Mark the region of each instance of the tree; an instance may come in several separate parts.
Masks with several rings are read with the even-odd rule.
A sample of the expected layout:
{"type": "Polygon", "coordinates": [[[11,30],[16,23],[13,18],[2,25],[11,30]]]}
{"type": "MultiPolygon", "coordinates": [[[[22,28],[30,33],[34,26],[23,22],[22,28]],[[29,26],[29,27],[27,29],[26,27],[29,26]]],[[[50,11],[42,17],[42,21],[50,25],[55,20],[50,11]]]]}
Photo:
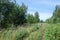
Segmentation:
{"type": "Polygon", "coordinates": [[[13,24],[17,26],[17,25],[21,25],[25,23],[26,22],[26,18],[27,8],[23,3],[21,6],[17,6],[14,8],[16,8],[14,12],[16,13],[14,14],[13,15],[13,24]]]}
{"type": "Polygon", "coordinates": [[[27,23],[35,23],[35,17],[33,15],[29,14],[27,16],[27,23]]]}
{"type": "Polygon", "coordinates": [[[37,12],[35,12],[35,19],[37,23],[40,22],[39,15],[39,13],[37,12]]]}
{"type": "Polygon", "coordinates": [[[60,6],[58,5],[56,5],[56,8],[54,12],[53,11],[53,15],[49,20],[50,23],[59,23],[60,21],[60,6]]]}
{"type": "Polygon", "coordinates": [[[53,18],[54,16],[53,21],[55,23],[56,23],[60,22],[60,6],[58,5],[57,5],[55,10],[53,14],[53,18]]]}
{"type": "Polygon", "coordinates": [[[24,24],[26,22],[26,13],[27,13],[27,7],[23,4],[20,6],[16,4],[16,1],[15,2],[12,2],[8,0],[8,1],[5,2],[5,0],[3,1],[0,0],[1,4],[0,8],[2,8],[0,9],[0,13],[2,16],[0,16],[1,17],[3,18],[0,23],[1,23],[1,26],[0,27],[5,28],[9,27],[10,24],[16,25],[15,26],[21,25],[24,24]],[[2,16],[3,16],[3,17],[2,16]]]}
{"type": "Polygon", "coordinates": [[[42,20],[39,22],[43,23],[45,21],[42,20]]]}
{"type": "Polygon", "coordinates": [[[13,7],[14,4],[11,2],[9,1],[11,0],[0,0],[0,6],[1,4],[0,9],[0,13],[3,17],[2,16],[3,19],[1,21],[1,26],[0,27],[5,28],[7,28],[11,22],[10,15],[11,17],[10,13],[11,14],[13,7]]]}
{"type": "Polygon", "coordinates": [[[35,15],[29,14],[27,16],[27,23],[36,23],[40,22],[39,16],[38,12],[35,12],[35,15]]]}

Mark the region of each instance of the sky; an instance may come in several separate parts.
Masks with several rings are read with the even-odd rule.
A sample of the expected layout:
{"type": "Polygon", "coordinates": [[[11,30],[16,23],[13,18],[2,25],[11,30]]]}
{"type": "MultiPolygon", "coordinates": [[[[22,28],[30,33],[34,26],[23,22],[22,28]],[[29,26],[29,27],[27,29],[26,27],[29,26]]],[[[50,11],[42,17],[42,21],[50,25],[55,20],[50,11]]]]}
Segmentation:
{"type": "Polygon", "coordinates": [[[39,12],[39,17],[40,19],[45,21],[45,20],[49,18],[53,15],[53,11],[55,10],[56,5],[60,5],[60,0],[16,0],[17,2],[17,4],[21,5],[23,2],[28,8],[27,13],[33,14],[33,16],[36,11],[39,12]]]}

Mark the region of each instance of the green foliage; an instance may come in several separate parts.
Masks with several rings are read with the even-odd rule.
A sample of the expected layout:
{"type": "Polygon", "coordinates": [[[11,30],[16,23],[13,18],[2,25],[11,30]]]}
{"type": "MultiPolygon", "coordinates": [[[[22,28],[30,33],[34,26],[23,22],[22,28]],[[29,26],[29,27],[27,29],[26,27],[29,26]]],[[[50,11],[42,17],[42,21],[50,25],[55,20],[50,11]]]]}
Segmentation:
{"type": "Polygon", "coordinates": [[[27,23],[39,23],[40,21],[38,12],[35,12],[35,15],[28,14],[26,18],[27,18],[27,23]]]}
{"type": "Polygon", "coordinates": [[[21,4],[20,6],[16,4],[16,0],[13,1],[15,2],[10,2],[13,0],[9,0],[3,1],[5,0],[0,0],[0,21],[1,25],[0,26],[2,28],[6,28],[11,27],[11,24],[16,25],[14,26],[22,25],[27,22],[28,23],[36,23],[40,22],[39,15],[38,11],[37,13],[36,11],[34,16],[29,14],[28,15],[26,14],[27,12],[27,8],[22,2],[22,6],[21,4]],[[27,17],[25,16],[27,15],[27,17]],[[2,16],[3,16],[3,17],[2,18],[2,16]]]}
{"type": "Polygon", "coordinates": [[[0,3],[1,3],[0,10],[0,16],[1,22],[0,20],[1,26],[0,27],[3,28],[11,27],[10,23],[11,24],[14,24],[16,26],[24,24],[26,21],[26,19],[27,7],[23,4],[20,6],[15,3],[17,2],[11,2],[10,0],[6,0],[5,2],[5,0],[3,1],[1,0],[0,3]],[[3,16],[3,17],[2,18],[2,16],[3,16]]]}
{"type": "Polygon", "coordinates": [[[0,40],[60,40],[60,23],[56,23],[58,24],[43,24],[41,27],[39,23],[39,25],[37,24],[32,25],[34,26],[31,25],[30,27],[30,25],[25,27],[18,27],[18,28],[14,30],[13,29],[7,30],[3,30],[5,31],[0,32],[0,40]]]}
{"type": "Polygon", "coordinates": [[[7,29],[1,32],[0,33],[0,40],[25,40],[26,37],[30,37],[28,36],[33,32],[38,30],[39,29],[39,25],[35,25],[34,23],[34,26],[30,25],[32,26],[28,26],[24,27],[26,26],[22,27],[17,27],[19,28],[15,29],[10,28],[12,29],[7,29]]]}
{"type": "Polygon", "coordinates": [[[60,6],[58,5],[56,5],[56,8],[54,12],[53,11],[53,16],[49,19],[48,20],[49,23],[60,23],[60,6]]]}
{"type": "Polygon", "coordinates": [[[16,24],[16,26],[20,24],[21,25],[26,22],[26,15],[27,9],[25,5],[23,4],[20,6],[15,7],[16,9],[14,12],[12,20],[14,21],[12,21],[15,26],[16,24]]]}
{"type": "Polygon", "coordinates": [[[43,23],[45,21],[42,20],[39,22],[43,23]]]}
{"type": "Polygon", "coordinates": [[[39,13],[37,12],[35,12],[35,19],[36,21],[34,22],[40,22],[39,15],[39,13]]]}
{"type": "Polygon", "coordinates": [[[24,30],[20,31],[19,33],[17,32],[16,36],[16,40],[25,40],[23,39],[29,35],[29,34],[26,30],[22,31],[24,30]]]}
{"type": "Polygon", "coordinates": [[[45,36],[45,40],[60,40],[60,30],[59,32],[60,28],[59,26],[60,26],[59,24],[50,24],[46,27],[44,35],[45,36]]]}
{"type": "Polygon", "coordinates": [[[25,40],[41,40],[41,35],[40,31],[37,31],[33,33],[25,40]]]}
{"type": "Polygon", "coordinates": [[[13,7],[13,3],[8,0],[9,1],[5,0],[7,1],[4,0],[2,1],[0,1],[0,6],[1,4],[0,9],[1,7],[0,12],[0,14],[3,15],[3,19],[1,21],[1,27],[3,28],[7,28],[10,23],[11,23],[10,14],[13,7]]]}
{"type": "Polygon", "coordinates": [[[35,17],[33,15],[29,14],[27,16],[27,23],[35,23],[35,17]]]}

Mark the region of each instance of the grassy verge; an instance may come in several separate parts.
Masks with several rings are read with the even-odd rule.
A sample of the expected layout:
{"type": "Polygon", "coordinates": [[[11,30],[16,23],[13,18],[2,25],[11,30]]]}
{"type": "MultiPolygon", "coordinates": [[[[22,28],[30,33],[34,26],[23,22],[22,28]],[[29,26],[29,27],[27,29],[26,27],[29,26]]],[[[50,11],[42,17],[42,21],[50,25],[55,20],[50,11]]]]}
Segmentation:
{"type": "Polygon", "coordinates": [[[32,26],[22,27],[19,27],[15,30],[9,29],[11,30],[6,30],[2,32],[0,32],[0,40],[24,40],[24,38],[28,37],[30,34],[31,33],[39,29],[39,26],[37,25],[32,26]]]}

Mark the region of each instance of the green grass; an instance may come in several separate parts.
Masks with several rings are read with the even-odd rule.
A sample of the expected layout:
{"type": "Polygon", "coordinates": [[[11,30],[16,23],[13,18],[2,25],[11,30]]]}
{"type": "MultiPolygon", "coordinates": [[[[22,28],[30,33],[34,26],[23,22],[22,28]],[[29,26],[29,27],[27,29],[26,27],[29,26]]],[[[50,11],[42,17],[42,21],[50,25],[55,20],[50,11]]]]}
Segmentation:
{"type": "Polygon", "coordinates": [[[15,30],[9,29],[11,30],[6,30],[2,32],[0,32],[0,40],[23,40],[31,34],[29,33],[31,33],[39,29],[39,26],[35,25],[33,26],[29,26],[23,27],[19,27],[15,30]]]}
{"type": "Polygon", "coordinates": [[[42,25],[38,24],[31,25],[27,25],[24,27],[20,27],[20,26],[15,30],[9,29],[11,30],[5,30],[2,32],[0,32],[0,40],[60,40],[60,23],[55,24],[51,24],[43,23],[42,25]]]}

